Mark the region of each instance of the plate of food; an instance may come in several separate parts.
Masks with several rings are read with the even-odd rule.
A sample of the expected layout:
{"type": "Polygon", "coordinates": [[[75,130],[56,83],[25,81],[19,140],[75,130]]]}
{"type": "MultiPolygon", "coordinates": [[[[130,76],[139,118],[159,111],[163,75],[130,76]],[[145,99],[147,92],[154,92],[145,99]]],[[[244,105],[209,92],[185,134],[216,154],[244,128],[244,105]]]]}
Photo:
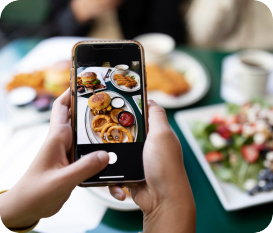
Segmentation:
{"type": "Polygon", "coordinates": [[[137,140],[138,130],[138,125],[136,116],[134,111],[132,107],[127,100],[117,93],[112,91],[106,91],[104,92],[99,92],[91,96],[88,100],[88,105],[86,109],[85,119],[86,131],[91,144],[98,143],[117,143],[134,142],[137,140]]]}
{"type": "Polygon", "coordinates": [[[103,90],[107,88],[105,83],[100,73],[98,72],[94,72],[92,71],[92,67],[86,69],[77,75],[77,95],[80,96],[94,92],[93,91],[93,90],[96,92],[103,90]]]}
{"type": "Polygon", "coordinates": [[[147,83],[148,97],[156,101],[160,105],[165,108],[178,108],[187,106],[192,104],[200,100],[207,92],[209,88],[210,84],[210,78],[208,73],[202,64],[197,60],[191,56],[186,53],[179,51],[173,51],[169,56],[166,62],[162,66],[156,65],[147,65],[146,69],[147,73],[147,83]]]}
{"type": "Polygon", "coordinates": [[[127,69],[130,68],[126,65],[119,65],[117,66],[116,66],[114,71],[110,74],[110,78],[111,82],[117,89],[127,92],[133,92],[139,90],[140,90],[140,75],[135,72],[127,69]]]}
{"type": "Polygon", "coordinates": [[[272,107],[260,102],[254,102],[239,106],[232,104],[223,104],[177,112],[175,115],[175,119],[186,138],[215,191],[225,209],[229,211],[240,209],[273,201],[273,115],[273,111],[272,107]]]}

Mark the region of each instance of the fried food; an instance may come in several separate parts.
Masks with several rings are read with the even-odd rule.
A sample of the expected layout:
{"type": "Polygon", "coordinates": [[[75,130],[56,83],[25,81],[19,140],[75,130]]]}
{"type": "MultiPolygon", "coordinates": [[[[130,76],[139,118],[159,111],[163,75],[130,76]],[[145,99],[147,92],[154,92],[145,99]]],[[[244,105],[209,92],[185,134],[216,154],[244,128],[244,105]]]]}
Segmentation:
{"type": "Polygon", "coordinates": [[[120,78],[125,78],[124,75],[120,74],[115,74],[114,76],[114,80],[116,80],[120,78]]]}
{"type": "Polygon", "coordinates": [[[91,125],[92,129],[96,132],[101,132],[101,131],[103,128],[105,124],[110,123],[112,122],[111,117],[107,115],[97,115],[93,120],[91,125]]]}
{"type": "Polygon", "coordinates": [[[130,82],[124,85],[127,86],[125,87],[131,88],[137,85],[137,82],[133,81],[135,82],[130,82]]]}
{"type": "Polygon", "coordinates": [[[121,131],[119,131],[120,135],[119,136],[119,140],[114,140],[112,139],[111,141],[111,138],[108,142],[105,138],[104,133],[107,132],[107,136],[108,140],[111,134],[110,132],[109,136],[107,130],[111,127],[118,126],[118,124],[114,123],[108,123],[107,125],[106,123],[101,131],[101,138],[103,143],[121,143],[123,139],[123,132],[121,131]]]}
{"type": "Polygon", "coordinates": [[[111,135],[112,130],[116,129],[117,130],[121,131],[127,135],[128,139],[127,143],[129,142],[133,142],[133,137],[131,133],[125,128],[122,126],[116,125],[118,126],[112,126],[108,129],[107,134],[107,136],[108,138],[110,134],[111,135]]]}
{"type": "Polygon", "coordinates": [[[120,85],[125,85],[129,82],[127,80],[125,81],[119,81],[118,79],[117,84],[120,85]]]}
{"type": "Polygon", "coordinates": [[[81,77],[77,77],[77,84],[78,86],[83,85],[82,82],[82,81],[81,77]]]}
{"type": "Polygon", "coordinates": [[[115,74],[114,76],[114,80],[116,80],[117,84],[120,85],[124,85],[129,88],[132,88],[137,85],[137,83],[134,79],[127,75],[128,76],[126,76],[119,74],[115,74]]]}
{"type": "Polygon", "coordinates": [[[118,123],[117,117],[118,113],[119,113],[124,110],[121,109],[115,109],[110,112],[110,116],[113,122],[118,123]]]}
{"type": "Polygon", "coordinates": [[[131,194],[130,193],[126,187],[123,188],[123,189],[125,192],[127,196],[131,196],[131,194]]]}
{"type": "Polygon", "coordinates": [[[45,76],[44,71],[36,71],[32,73],[23,73],[15,75],[11,81],[7,84],[6,89],[9,91],[19,87],[26,86],[34,88],[38,92],[43,90],[44,88],[44,84],[45,76]]]}
{"type": "Polygon", "coordinates": [[[184,75],[177,72],[170,68],[166,69],[161,68],[158,66],[147,66],[147,90],[149,91],[158,90],[163,92],[167,94],[177,96],[185,93],[190,90],[190,86],[186,79],[184,75]]]}

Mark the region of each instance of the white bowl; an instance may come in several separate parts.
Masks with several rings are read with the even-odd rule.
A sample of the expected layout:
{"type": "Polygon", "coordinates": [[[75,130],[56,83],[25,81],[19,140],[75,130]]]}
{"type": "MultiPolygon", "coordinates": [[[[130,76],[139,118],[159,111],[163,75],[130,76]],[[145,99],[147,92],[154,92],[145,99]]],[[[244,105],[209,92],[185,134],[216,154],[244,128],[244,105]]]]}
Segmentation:
{"type": "Polygon", "coordinates": [[[115,72],[116,74],[120,74],[124,75],[127,74],[127,71],[129,67],[130,66],[122,64],[120,65],[115,66],[116,71],[115,72]]]}
{"type": "Polygon", "coordinates": [[[162,63],[166,60],[168,55],[172,52],[175,46],[175,42],[173,38],[170,36],[165,34],[159,33],[147,33],[149,34],[144,34],[137,37],[133,39],[139,42],[143,45],[145,52],[145,59],[147,64],[158,64],[162,63]]]}

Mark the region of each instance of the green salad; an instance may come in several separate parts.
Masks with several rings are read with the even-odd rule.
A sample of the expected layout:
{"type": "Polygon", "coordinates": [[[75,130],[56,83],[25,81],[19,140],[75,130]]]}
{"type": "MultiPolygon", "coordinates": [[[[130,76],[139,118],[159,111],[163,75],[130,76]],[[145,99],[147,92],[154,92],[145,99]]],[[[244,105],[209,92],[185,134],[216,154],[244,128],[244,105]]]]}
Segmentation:
{"type": "Polygon", "coordinates": [[[258,101],[239,106],[234,104],[227,104],[227,115],[214,115],[209,123],[197,122],[194,124],[193,133],[214,173],[220,180],[232,183],[241,189],[247,191],[251,196],[259,192],[273,190],[273,107],[258,101]]]}

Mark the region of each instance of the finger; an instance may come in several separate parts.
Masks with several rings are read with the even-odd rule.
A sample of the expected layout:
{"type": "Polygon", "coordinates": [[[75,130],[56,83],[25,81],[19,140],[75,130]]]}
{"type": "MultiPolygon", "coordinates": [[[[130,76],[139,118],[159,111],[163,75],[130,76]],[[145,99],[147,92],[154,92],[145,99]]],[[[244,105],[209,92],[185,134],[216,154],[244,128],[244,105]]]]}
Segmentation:
{"type": "Polygon", "coordinates": [[[67,177],[71,182],[71,184],[75,186],[79,184],[85,180],[95,175],[101,171],[108,165],[109,159],[109,155],[104,151],[98,151],[84,156],[80,159],[74,163],[62,169],[63,175],[67,177]]]}
{"type": "Polygon", "coordinates": [[[124,201],[126,198],[126,194],[124,190],[119,186],[109,186],[109,190],[111,195],[116,199],[120,201],[124,201]]]}
{"type": "Polygon", "coordinates": [[[165,129],[166,128],[170,128],[165,110],[161,107],[157,105],[157,103],[152,100],[150,100],[148,101],[149,107],[149,131],[155,132],[156,131],[160,130],[160,131],[165,129]]]}
{"type": "Polygon", "coordinates": [[[70,88],[68,88],[65,92],[54,101],[53,107],[51,115],[51,120],[50,118],[51,125],[60,124],[65,124],[69,123],[70,116],[70,112],[69,111],[71,98],[70,93],[70,88]]]}

